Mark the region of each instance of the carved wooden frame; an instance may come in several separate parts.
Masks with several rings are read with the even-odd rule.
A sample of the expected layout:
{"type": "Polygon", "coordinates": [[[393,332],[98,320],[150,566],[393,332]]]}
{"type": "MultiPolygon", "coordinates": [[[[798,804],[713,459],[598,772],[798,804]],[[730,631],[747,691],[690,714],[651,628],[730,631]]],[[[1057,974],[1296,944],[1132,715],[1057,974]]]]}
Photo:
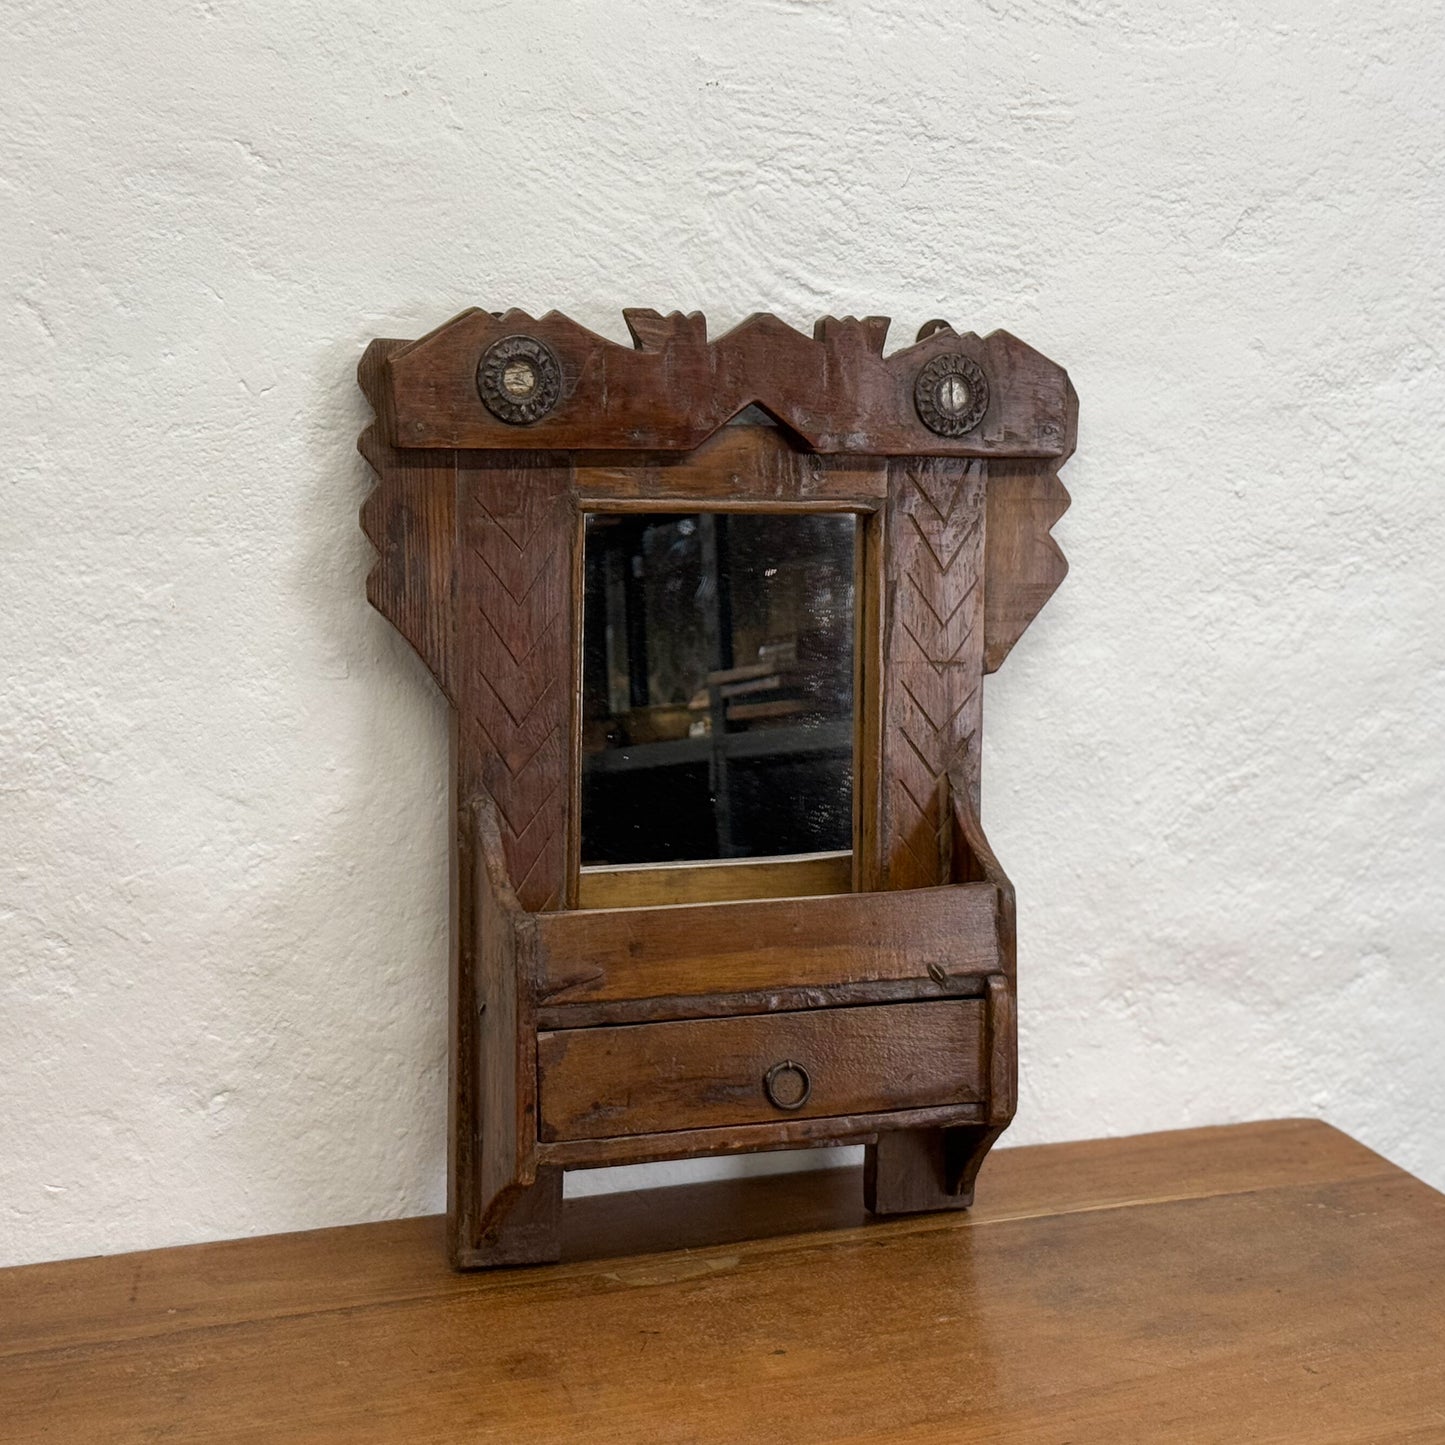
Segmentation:
{"type": "Polygon", "coordinates": [[[380,555],[367,594],[420,654],[454,708],[454,806],[449,1203],[451,1257],[458,1268],[556,1259],[563,1169],[849,1140],[866,1142],[868,1206],[881,1213],[966,1206],[981,1159],[1014,1113],[1016,1066],[1013,893],[978,824],[981,676],[996,669],[1067,571],[1049,530],[1069,503],[1056,472],[1073,450],[1078,402],[1064,370],[1003,331],[982,338],[931,322],[913,346],[884,357],[885,318],[819,320],[812,339],[763,314],[709,343],[702,316],[624,311],[634,348],[611,343],[562,316],[468,310],[418,341],[372,341],[358,374],[377,417],[359,443],[379,479],[361,519],[380,555]],[[704,897],[722,900],[689,912],[685,939],[668,907],[584,908],[578,855],[582,518],[590,510],[852,510],[861,516],[863,656],[851,893],[745,864],[704,897]],[[538,1076],[588,1030],[866,1005],[978,999],[946,1022],[980,1019],[975,1096],[929,1106],[879,1093],[858,1113],[630,1129],[611,1136],[562,1138],[538,1109],[538,1076]],[[505,395],[502,367],[522,359],[525,406],[505,395]],[[961,376],[958,408],[929,389],[961,376]],[[799,936],[824,940],[804,953],[786,943],[799,936]],[[735,936],[761,941],[743,952],[726,942],[735,936]]]}

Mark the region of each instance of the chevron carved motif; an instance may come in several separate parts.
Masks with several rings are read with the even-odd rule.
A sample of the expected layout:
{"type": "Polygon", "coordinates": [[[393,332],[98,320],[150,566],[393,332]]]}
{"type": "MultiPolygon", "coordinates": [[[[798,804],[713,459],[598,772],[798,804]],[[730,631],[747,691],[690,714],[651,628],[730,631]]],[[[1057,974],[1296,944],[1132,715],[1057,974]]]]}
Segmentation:
{"type": "Polygon", "coordinates": [[[968,742],[977,742],[981,721],[981,682],[984,640],[982,575],[986,462],[920,458],[895,461],[890,467],[886,573],[889,604],[885,636],[881,846],[884,885],[890,888],[928,887],[948,880],[951,828],[947,774],[968,742]]]}
{"type": "Polygon", "coordinates": [[[571,468],[549,464],[548,458],[513,453],[506,464],[458,468],[460,582],[457,622],[462,755],[475,770],[475,780],[495,802],[512,883],[522,907],[536,912],[564,905],[570,787],[569,746],[572,698],[571,557],[574,521],[570,498],[571,468]]]}

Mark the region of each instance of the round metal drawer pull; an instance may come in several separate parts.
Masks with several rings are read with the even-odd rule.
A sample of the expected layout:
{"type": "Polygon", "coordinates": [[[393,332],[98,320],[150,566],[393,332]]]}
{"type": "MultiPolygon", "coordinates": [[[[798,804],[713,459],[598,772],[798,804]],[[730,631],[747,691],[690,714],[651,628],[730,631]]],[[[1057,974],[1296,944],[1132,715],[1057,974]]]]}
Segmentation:
{"type": "Polygon", "coordinates": [[[763,1083],[765,1092],[771,1103],[779,1109],[791,1111],[801,1108],[809,1099],[811,1092],[811,1078],[803,1066],[791,1060],[785,1060],[774,1065],[767,1071],[763,1083]]]}

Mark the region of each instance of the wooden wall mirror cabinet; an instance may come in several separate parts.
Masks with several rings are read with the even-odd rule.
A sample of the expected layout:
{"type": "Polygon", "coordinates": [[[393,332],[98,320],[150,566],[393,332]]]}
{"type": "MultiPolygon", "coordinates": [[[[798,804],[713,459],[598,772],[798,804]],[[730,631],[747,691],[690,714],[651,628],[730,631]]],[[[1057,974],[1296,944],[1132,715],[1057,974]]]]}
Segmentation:
{"type": "Polygon", "coordinates": [[[844,1142],[866,1144],[866,1205],[881,1214],[967,1207],[982,1159],[1015,1112],[1016,1061],[1013,895],[978,822],[981,688],[1065,575],[1049,530],[1069,501],[1056,473],[1074,447],[1077,403],[1065,371],[1003,331],[982,338],[931,322],[912,346],[884,356],[885,318],[823,318],[811,339],[765,314],[710,342],[702,316],[625,311],[633,348],[608,341],[561,316],[469,310],[418,341],[374,340],[359,371],[376,416],[360,447],[379,477],[362,522],[380,554],[367,594],[423,658],[453,706],[455,807],[449,1220],[452,1261],[461,1268],[557,1259],[564,1170],[844,1142]]]}

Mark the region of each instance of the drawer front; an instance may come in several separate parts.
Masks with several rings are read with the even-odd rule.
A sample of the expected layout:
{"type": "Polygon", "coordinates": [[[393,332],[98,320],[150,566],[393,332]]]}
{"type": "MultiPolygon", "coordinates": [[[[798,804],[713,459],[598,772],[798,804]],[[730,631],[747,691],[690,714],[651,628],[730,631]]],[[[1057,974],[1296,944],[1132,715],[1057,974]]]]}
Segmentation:
{"type": "Polygon", "coordinates": [[[541,1138],[545,1141],[575,1140],[972,1103],[984,1099],[984,1004],[976,1000],[951,1000],[677,1022],[542,1032],[538,1037],[541,1138]]]}

